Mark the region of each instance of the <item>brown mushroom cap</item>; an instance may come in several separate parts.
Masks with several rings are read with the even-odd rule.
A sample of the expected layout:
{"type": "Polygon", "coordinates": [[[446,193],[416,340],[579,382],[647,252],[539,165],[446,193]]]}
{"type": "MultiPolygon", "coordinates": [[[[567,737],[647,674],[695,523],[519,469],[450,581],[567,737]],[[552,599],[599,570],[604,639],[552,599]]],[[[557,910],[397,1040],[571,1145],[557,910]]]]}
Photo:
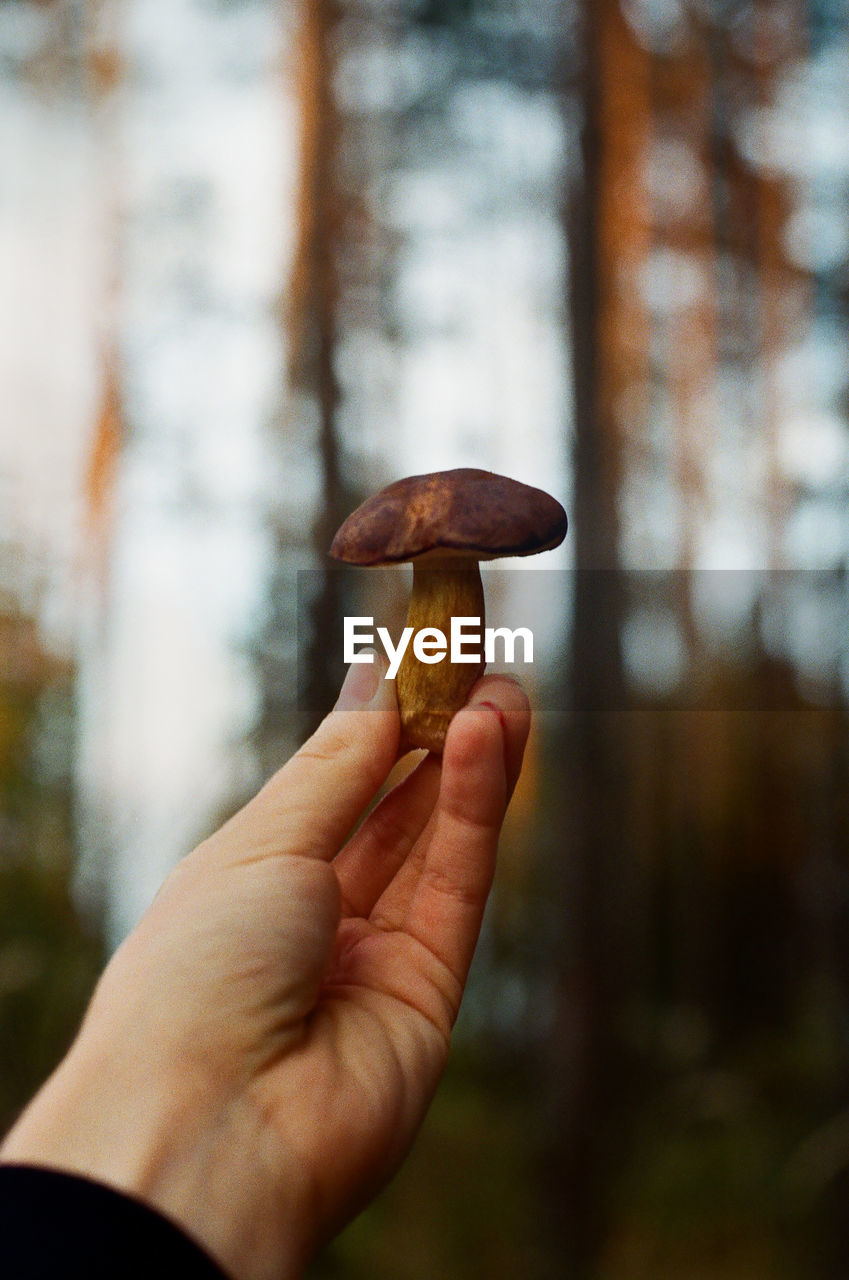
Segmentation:
{"type": "Polygon", "coordinates": [[[364,566],[375,566],[413,560],[431,553],[469,555],[479,559],[529,555],[558,546],[566,534],[567,516],[560,503],[543,491],[501,475],[477,469],[464,468],[410,477],[395,482],[362,503],[339,528],[329,552],[337,560],[364,566]]]}

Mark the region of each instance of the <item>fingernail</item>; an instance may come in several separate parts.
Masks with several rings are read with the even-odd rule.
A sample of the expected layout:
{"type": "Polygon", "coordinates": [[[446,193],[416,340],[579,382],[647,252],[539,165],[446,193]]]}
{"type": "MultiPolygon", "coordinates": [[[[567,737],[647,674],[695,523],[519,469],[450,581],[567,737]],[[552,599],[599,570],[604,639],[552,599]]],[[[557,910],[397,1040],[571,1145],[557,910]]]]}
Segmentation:
{"type": "Polygon", "coordinates": [[[477,705],[490,708],[498,717],[502,731],[505,727],[505,717],[501,708],[496,704],[487,700],[481,700],[477,705]]]}
{"type": "Polygon", "coordinates": [[[370,662],[352,663],[348,669],[336,705],[336,710],[352,710],[366,706],[374,697],[378,691],[384,670],[374,650],[370,662]]]}

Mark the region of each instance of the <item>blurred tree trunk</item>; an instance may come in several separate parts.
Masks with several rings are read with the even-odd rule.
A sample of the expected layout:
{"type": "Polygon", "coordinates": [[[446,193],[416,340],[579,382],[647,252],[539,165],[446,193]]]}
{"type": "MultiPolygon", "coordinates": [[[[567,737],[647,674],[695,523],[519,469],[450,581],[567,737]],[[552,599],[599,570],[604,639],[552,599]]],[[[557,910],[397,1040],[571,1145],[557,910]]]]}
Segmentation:
{"type": "Polygon", "coordinates": [[[102,259],[98,338],[101,367],[101,387],[91,439],[86,480],[86,505],[90,561],[101,614],[105,616],[108,562],[112,533],[114,491],[124,435],[124,409],[120,370],[120,315],[122,288],[123,143],[119,99],[124,70],[121,49],[120,12],[113,0],[88,0],[85,8],[87,89],[91,98],[99,182],[97,208],[102,259]]]}
{"type": "Polygon", "coordinates": [[[673,251],[673,262],[686,263],[690,273],[691,297],[670,311],[668,319],[668,377],[673,429],[672,452],[672,478],[676,490],[679,536],[674,604],[691,671],[702,661],[702,636],[694,615],[692,575],[702,549],[702,535],[710,515],[707,476],[715,441],[714,409],[717,383],[717,260],[711,202],[707,197],[712,185],[710,145],[711,67],[703,39],[691,39],[677,56],[660,61],[655,74],[654,112],[667,146],[677,146],[685,169],[679,178],[673,170],[668,184],[671,190],[655,192],[662,209],[655,211],[659,237],[673,251]]]}
{"type": "MultiPolygon", "coordinates": [[[[339,454],[338,414],[340,391],[335,365],[339,295],[339,262],[344,221],[339,162],[341,123],[333,91],[334,51],[342,8],[335,0],[303,0],[297,63],[301,117],[300,195],[297,216],[297,239],[291,283],[289,325],[292,381],[316,408],[318,422],[315,451],[320,477],[320,504],[311,531],[317,565],[324,566],[330,542],[345,513],[339,454]]],[[[336,573],[319,568],[310,584],[306,633],[301,639],[299,656],[304,733],[308,734],[335,699],[337,681],[329,637],[334,631],[339,610],[339,585],[336,573]]]]}
{"type": "MultiPolygon", "coordinates": [[[[758,272],[759,296],[758,354],[762,372],[762,410],[764,418],[765,473],[764,494],[768,567],[771,571],[786,567],[783,544],[791,507],[791,489],[781,465],[779,435],[782,415],[780,361],[793,325],[801,323],[812,307],[807,282],[802,283],[788,262],[784,246],[784,234],[793,206],[784,175],[756,170],[752,177],[755,186],[753,227],[755,240],[753,255],[758,272]]],[[[774,5],[763,0],[753,0],[756,103],[762,109],[769,109],[777,82],[805,57],[805,50],[799,14],[793,4],[783,6],[780,40],[776,41],[774,5]]]]}
{"type": "Polygon", "coordinates": [[[551,1101],[553,1109],[548,1184],[551,1189],[551,1223],[565,1275],[591,1276],[603,1233],[602,1186],[621,1088],[615,1043],[615,1011],[619,993],[622,944],[616,883],[626,864],[622,743],[623,677],[620,644],[624,586],[619,566],[619,499],[623,462],[623,404],[640,414],[639,395],[644,391],[647,325],[632,278],[647,250],[648,221],[642,202],[641,164],[649,118],[647,59],[630,38],[615,0],[586,1],[582,13],[583,53],[579,94],[582,114],[581,171],[573,181],[564,216],[570,267],[570,311],[575,412],[573,517],[571,527],[576,565],[571,670],[568,678],[571,706],[562,824],[569,845],[559,853],[563,959],[552,1044],[551,1101]]]}

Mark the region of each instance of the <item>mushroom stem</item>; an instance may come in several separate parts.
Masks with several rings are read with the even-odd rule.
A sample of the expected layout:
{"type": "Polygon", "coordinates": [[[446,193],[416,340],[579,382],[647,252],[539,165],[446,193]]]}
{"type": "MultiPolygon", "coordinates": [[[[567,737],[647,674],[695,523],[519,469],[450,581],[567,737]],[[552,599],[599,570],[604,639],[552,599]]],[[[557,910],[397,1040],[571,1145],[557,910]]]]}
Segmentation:
{"type": "MultiPolygon", "coordinates": [[[[414,564],[412,592],[405,625],[413,628],[413,638],[424,628],[436,628],[445,636],[449,649],[439,662],[431,664],[421,662],[409,644],[399,667],[396,684],[402,731],[402,744],[408,747],[423,747],[438,754],[442,752],[448,726],[453,716],[466,702],[469,692],[484,670],[483,637],[486,608],[477,557],[457,556],[447,560],[430,560],[414,564]],[[466,626],[467,633],[480,633],[480,644],[476,660],[462,663],[451,662],[451,620],[454,616],[479,619],[479,627],[466,626]]],[[[467,641],[463,646],[463,653],[471,657],[476,649],[467,641]]]]}

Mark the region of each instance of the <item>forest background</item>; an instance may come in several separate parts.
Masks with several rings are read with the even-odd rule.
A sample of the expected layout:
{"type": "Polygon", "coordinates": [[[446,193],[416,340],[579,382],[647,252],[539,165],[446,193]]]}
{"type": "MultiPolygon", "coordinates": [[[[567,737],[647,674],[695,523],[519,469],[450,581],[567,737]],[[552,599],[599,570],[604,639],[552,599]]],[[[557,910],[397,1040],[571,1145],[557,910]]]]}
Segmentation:
{"type": "Polygon", "coordinates": [[[539,570],[516,565],[495,592],[543,607],[544,656],[528,681],[537,719],[448,1073],[413,1155],[387,1192],[313,1264],[313,1280],[432,1280],[433,1276],[591,1280],[843,1280],[849,1270],[849,911],[849,5],[836,0],[243,0],[1,0],[0,34],[0,1127],[5,1127],[66,1047],[100,967],[174,864],[294,748],[334,699],[342,653],[326,642],[354,588],[324,568],[335,527],[366,493],[405,473],[473,465],[507,473],[555,492],[569,510],[570,534],[539,570]]]}

